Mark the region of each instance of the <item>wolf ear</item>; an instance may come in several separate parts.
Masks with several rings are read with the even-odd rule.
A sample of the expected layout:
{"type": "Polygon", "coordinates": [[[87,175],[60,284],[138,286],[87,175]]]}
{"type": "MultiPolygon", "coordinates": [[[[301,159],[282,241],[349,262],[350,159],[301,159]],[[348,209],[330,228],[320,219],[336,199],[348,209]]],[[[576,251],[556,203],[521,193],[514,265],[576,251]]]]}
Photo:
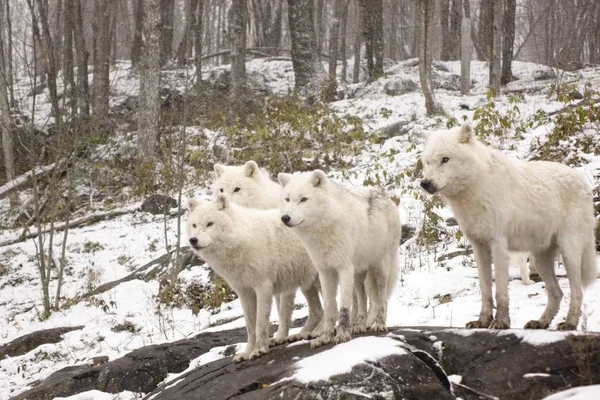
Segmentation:
{"type": "Polygon", "coordinates": [[[220,164],[214,164],[214,171],[218,179],[222,174],[223,174],[225,170],[225,166],[224,166],[220,164]]]}
{"type": "Polygon", "coordinates": [[[324,185],[327,181],[327,177],[325,173],[321,170],[316,170],[312,172],[311,177],[311,181],[314,187],[320,187],[324,185]]]}
{"type": "Polygon", "coordinates": [[[460,138],[459,136],[460,143],[468,143],[472,140],[473,136],[473,128],[469,123],[465,122],[460,128],[460,138]]]}
{"type": "Polygon", "coordinates": [[[281,186],[284,187],[287,185],[291,177],[291,174],[285,173],[279,173],[278,176],[278,181],[281,186]]]}
{"type": "Polygon", "coordinates": [[[189,212],[192,212],[199,204],[199,202],[194,198],[189,198],[187,201],[187,207],[189,212]]]}
{"type": "Polygon", "coordinates": [[[221,194],[216,197],[215,202],[217,206],[217,210],[223,210],[229,207],[229,202],[226,196],[221,194]]]}
{"type": "Polygon", "coordinates": [[[244,171],[246,176],[249,177],[256,177],[259,170],[259,168],[256,162],[252,160],[247,162],[244,166],[244,171]]]}

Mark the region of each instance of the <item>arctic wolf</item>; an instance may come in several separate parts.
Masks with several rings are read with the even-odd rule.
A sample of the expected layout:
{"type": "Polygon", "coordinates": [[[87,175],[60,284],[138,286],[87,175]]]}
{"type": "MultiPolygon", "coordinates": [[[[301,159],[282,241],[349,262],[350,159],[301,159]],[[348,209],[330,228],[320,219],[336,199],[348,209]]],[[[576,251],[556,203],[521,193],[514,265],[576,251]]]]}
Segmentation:
{"type": "Polygon", "coordinates": [[[370,327],[373,331],[386,330],[387,304],[388,298],[396,283],[398,271],[397,253],[401,234],[401,228],[398,210],[395,204],[381,189],[371,188],[348,190],[329,180],[323,171],[317,170],[309,173],[278,174],[279,181],[283,188],[280,208],[282,222],[296,233],[304,244],[319,273],[323,296],[325,315],[321,335],[310,344],[315,347],[330,343],[334,338],[334,330],[338,314],[336,299],[338,279],[340,283],[340,300],[339,321],[335,338],[336,343],[351,340],[349,316],[354,287],[358,296],[358,315],[353,328],[360,333],[370,327]],[[364,282],[368,271],[375,283],[368,316],[366,308],[366,296],[364,282]]]}
{"type": "Polygon", "coordinates": [[[583,289],[597,277],[596,255],[594,245],[594,215],[591,191],[583,175],[562,164],[550,162],[531,162],[512,160],[500,152],[492,149],[477,140],[470,125],[465,124],[460,127],[430,133],[422,157],[424,178],[420,185],[431,194],[440,194],[450,206],[463,232],[473,247],[481,286],[482,306],[479,319],[468,323],[467,328],[487,328],[505,329],[510,327],[508,288],[509,251],[528,251],[532,253],[538,273],[545,283],[549,301],[539,320],[529,321],[524,328],[546,329],[557,313],[563,295],[554,272],[554,261],[558,253],[562,256],[571,288],[571,300],[566,320],[558,324],[558,330],[576,330],[581,312],[583,289]],[[495,266],[497,312],[493,319],[492,279],[491,268],[492,259],[495,266]]]}
{"type": "MultiPolygon", "coordinates": [[[[531,285],[535,283],[534,281],[530,279],[530,269],[528,266],[527,260],[529,255],[527,252],[511,252],[509,255],[509,266],[518,266],[520,269],[521,279],[523,285],[531,285]]],[[[532,268],[534,264],[533,261],[530,257],[530,264],[532,268]]]]}
{"type": "Polygon", "coordinates": [[[305,249],[293,233],[283,226],[278,210],[262,210],[245,208],[229,201],[224,195],[220,195],[212,202],[199,202],[193,199],[188,200],[189,215],[187,223],[187,233],[192,250],[222,277],[237,294],[240,299],[246,324],[248,339],[245,351],[234,358],[234,362],[255,358],[267,352],[269,345],[269,319],[273,295],[293,293],[299,286],[307,299],[309,310],[309,317],[300,334],[310,334],[320,321],[322,314],[318,291],[317,273],[305,249]]]}
{"type": "MultiPolygon", "coordinates": [[[[217,178],[214,183],[214,197],[224,195],[233,202],[245,207],[261,209],[278,209],[281,189],[279,184],[260,171],[258,164],[251,160],[240,166],[226,166],[219,164],[214,164],[214,171],[217,178]]],[[[293,335],[288,337],[291,321],[295,296],[295,290],[293,292],[275,295],[276,308],[279,316],[279,327],[272,344],[281,344],[286,338],[290,341],[308,338],[307,333],[293,335]]],[[[322,309],[318,298],[319,306],[316,310],[319,319],[322,314],[322,309]]]]}
{"type": "Polygon", "coordinates": [[[241,166],[226,166],[219,164],[214,164],[214,171],[217,178],[214,184],[214,189],[215,197],[220,194],[224,194],[232,201],[242,206],[263,209],[278,209],[281,187],[260,171],[259,167],[255,161],[249,161],[241,166]]]}

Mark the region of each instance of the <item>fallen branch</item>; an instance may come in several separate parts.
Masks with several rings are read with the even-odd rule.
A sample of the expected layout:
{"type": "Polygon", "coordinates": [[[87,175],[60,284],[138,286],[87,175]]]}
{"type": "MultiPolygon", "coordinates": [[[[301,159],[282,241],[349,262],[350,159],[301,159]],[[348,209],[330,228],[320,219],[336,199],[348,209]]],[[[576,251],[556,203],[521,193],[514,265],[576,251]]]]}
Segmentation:
{"type": "Polygon", "coordinates": [[[25,186],[31,181],[34,176],[37,177],[41,176],[53,171],[58,165],[57,163],[53,163],[45,166],[38,167],[23,174],[8,182],[0,187],[0,199],[1,199],[20,189],[25,186]]]}
{"type": "Polygon", "coordinates": [[[409,125],[410,121],[402,120],[380,128],[375,132],[377,136],[381,137],[390,138],[404,134],[409,130],[404,128],[409,125]]]}
{"type": "MultiPolygon", "coordinates": [[[[97,213],[78,218],[71,221],[67,224],[66,222],[55,224],[52,230],[55,232],[65,230],[68,225],[69,229],[78,227],[85,224],[98,222],[99,221],[116,217],[136,211],[140,207],[136,206],[123,208],[101,213],[97,213]]],[[[50,232],[51,228],[43,228],[40,233],[36,228],[30,231],[24,232],[19,236],[0,242],[0,248],[9,245],[21,242],[25,240],[35,238],[41,234],[45,234],[50,232]]]]}

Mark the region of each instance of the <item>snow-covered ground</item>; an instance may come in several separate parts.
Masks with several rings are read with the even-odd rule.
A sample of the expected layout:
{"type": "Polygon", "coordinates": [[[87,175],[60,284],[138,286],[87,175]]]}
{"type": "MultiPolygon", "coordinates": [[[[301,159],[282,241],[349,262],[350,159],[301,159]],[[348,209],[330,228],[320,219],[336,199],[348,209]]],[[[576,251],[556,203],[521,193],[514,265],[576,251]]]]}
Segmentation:
{"type": "MultiPolygon", "coordinates": [[[[5,399],[22,391],[60,368],[90,362],[92,357],[107,356],[112,360],[142,346],[190,337],[202,331],[219,330],[243,326],[241,307],[238,300],[223,305],[217,314],[202,310],[195,316],[189,309],[157,310],[154,298],[158,291],[158,282],[133,280],[97,296],[95,301],[84,301],[52,314],[49,319],[40,322],[41,294],[35,258],[36,248],[33,240],[0,248],[0,263],[10,270],[0,276],[0,344],[36,330],[83,324],[83,329],[64,334],[64,340],[56,344],[46,344],[22,356],[0,360],[0,398],[5,399]],[[125,323],[132,324],[136,329],[115,332],[112,328],[125,323]],[[213,326],[219,320],[232,321],[223,325],[213,326]]],[[[480,308],[477,272],[472,256],[460,256],[437,262],[439,255],[458,249],[465,241],[450,240],[438,246],[428,248],[420,247],[412,238],[399,249],[402,272],[389,306],[388,325],[463,327],[466,322],[477,318],[480,308]]],[[[173,245],[178,237],[176,218],[167,219],[165,231],[163,217],[138,212],[70,231],[68,242],[68,267],[62,292],[68,299],[85,292],[86,288],[118,279],[165,253],[166,242],[173,245]]],[[[362,117],[369,132],[397,121],[408,121],[408,134],[395,137],[378,144],[369,144],[353,161],[353,167],[347,171],[333,172],[334,177],[345,177],[348,184],[361,185],[378,163],[391,177],[413,166],[423,145],[419,130],[445,126],[446,118],[426,118],[423,96],[418,91],[396,96],[385,95],[383,88],[388,80],[409,78],[418,83],[418,69],[405,62],[390,68],[385,77],[366,87],[362,84],[354,88],[356,97],[334,103],[336,110],[362,117]],[[398,153],[388,158],[390,150],[398,153]]],[[[471,95],[462,97],[457,91],[436,90],[436,97],[450,118],[473,120],[473,107],[484,104],[488,69],[484,63],[472,62],[474,86],[471,95]]],[[[524,286],[518,278],[510,281],[510,314],[513,327],[518,328],[541,315],[547,300],[543,283],[524,286]]],[[[293,87],[293,71],[290,62],[254,60],[248,63],[248,71],[275,93],[284,93],[293,87]]],[[[600,280],[587,289],[579,330],[600,331],[600,280]]],[[[400,207],[402,222],[418,228],[423,222],[423,204],[403,187],[390,190],[401,199],[400,207]]],[[[126,63],[113,71],[114,93],[111,104],[119,104],[130,95],[137,94],[137,76],[131,74],[126,63]]],[[[524,102],[518,104],[522,117],[533,115],[537,110],[554,111],[562,104],[547,98],[548,81],[536,93],[525,94],[524,102]]],[[[527,157],[530,144],[550,131],[551,126],[546,125],[526,132],[521,139],[498,143],[519,158],[527,157]]],[[[541,87],[532,77],[544,67],[530,63],[514,62],[514,74],[521,79],[508,85],[513,89],[541,87]]],[[[585,83],[600,88],[600,70],[590,70],[563,76],[583,90],[585,83]]],[[[600,159],[597,155],[581,168],[595,186],[599,184],[600,159]]],[[[136,394],[124,392],[118,396],[89,391],[69,399],[132,399],[136,394]]],[[[380,338],[361,338],[364,344],[388,353],[403,351],[380,338]]],[[[203,266],[182,271],[182,280],[208,281],[208,268],[203,266]]],[[[567,278],[560,278],[559,283],[565,294],[559,313],[551,328],[565,317],[570,296],[567,278]]],[[[191,363],[190,368],[218,359],[223,349],[216,348],[191,363]]],[[[311,363],[320,363],[316,358],[304,360],[306,365],[298,370],[298,379],[310,380],[311,363]]],[[[39,101],[36,123],[45,124],[48,120],[47,102],[39,101]]],[[[293,312],[296,319],[307,315],[303,296],[297,295],[296,301],[304,306],[293,312]]],[[[439,72],[443,76],[460,71],[458,62],[448,62],[449,72],[439,72]]],[[[512,107],[503,95],[495,105],[502,110],[512,107]]],[[[18,231],[2,231],[2,239],[19,235],[18,231]]],[[[196,196],[207,196],[207,187],[195,188],[196,196]]],[[[370,353],[352,355],[366,359],[380,355],[370,353]]],[[[519,268],[511,268],[511,277],[519,278],[519,268]]],[[[448,209],[439,209],[439,213],[445,217],[452,216],[448,209]]],[[[0,210],[6,210],[8,205],[6,199],[0,201],[0,210]]],[[[564,277],[565,271],[559,266],[557,272],[564,277]]],[[[273,311],[271,318],[276,323],[277,315],[273,311]]],[[[414,187],[414,182],[407,182],[407,187],[414,187]]],[[[60,247],[61,234],[55,245],[60,247]]]]}

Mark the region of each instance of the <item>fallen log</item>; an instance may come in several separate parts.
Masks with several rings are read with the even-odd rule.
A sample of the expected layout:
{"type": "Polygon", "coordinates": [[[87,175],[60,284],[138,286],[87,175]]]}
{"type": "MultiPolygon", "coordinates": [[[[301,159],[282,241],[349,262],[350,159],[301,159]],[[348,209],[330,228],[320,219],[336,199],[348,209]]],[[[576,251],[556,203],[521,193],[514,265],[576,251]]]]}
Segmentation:
{"type": "MultiPolygon", "coordinates": [[[[78,218],[71,221],[67,224],[66,222],[55,224],[52,230],[55,232],[63,231],[67,226],[71,229],[90,223],[94,223],[99,221],[116,217],[133,212],[138,210],[139,206],[132,206],[130,207],[122,208],[100,213],[96,213],[78,218]]],[[[26,232],[24,232],[20,235],[1,242],[0,243],[0,248],[9,245],[21,242],[28,239],[36,238],[40,233],[43,234],[49,233],[52,229],[48,228],[43,228],[41,232],[36,229],[26,232]]]]}
{"type": "Polygon", "coordinates": [[[47,165],[38,167],[23,174],[19,176],[8,182],[0,187],[0,199],[5,197],[27,185],[34,177],[39,177],[53,171],[58,165],[58,163],[54,163],[47,165]]]}

